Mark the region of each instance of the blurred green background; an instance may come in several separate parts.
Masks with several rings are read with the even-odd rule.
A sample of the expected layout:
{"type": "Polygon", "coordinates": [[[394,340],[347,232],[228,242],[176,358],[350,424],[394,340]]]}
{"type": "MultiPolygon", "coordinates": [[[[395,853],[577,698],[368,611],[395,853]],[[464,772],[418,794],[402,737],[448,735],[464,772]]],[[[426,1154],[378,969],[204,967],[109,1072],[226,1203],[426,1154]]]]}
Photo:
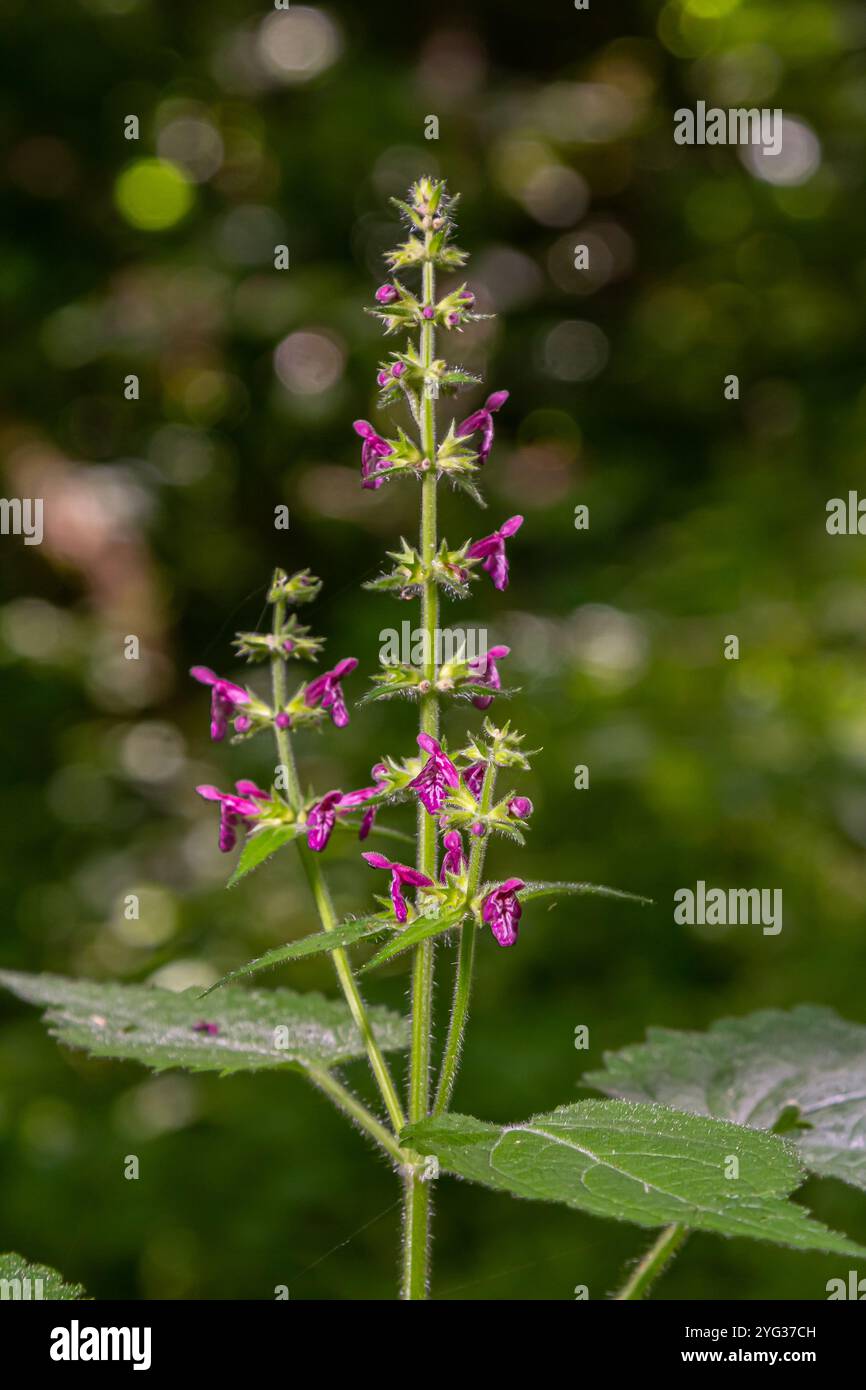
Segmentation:
{"type": "MultiPolygon", "coordinates": [[[[457,1109],[506,1122],[581,1096],[580,1074],[651,1025],[701,1028],[723,1015],[814,1000],[866,1022],[866,553],[859,537],[827,537],[824,503],[861,483],[864,427],[866,8],[840,0],[678,0],[610,5],[496,3],[292,7],[288,14],[240,0],[7,0],[3,74],[3,495],[45,498],[44,544],[3,537],[0,620],[3,708],[2,966],[183,985],[202,981],[315,925],[292,855],[285,854],[228,894],[213,810],[194,796],[196,782],[268,776],[270,748],[210,745],[206,694],[185,675],[195,661],[234,675],[230,637],[258,622],[272,565],[312,566],[327,582],[312,617],[330,656],[361,659],[346,694],[357,700],[376,666],[380,632],[415,610],[360,592],[400,533],[414,534],[417,498],[411,486],[361,491],[352,419],[374,413],[378,328],[365,312],[397,232],[387,200],[422,172],[443,175],[462,196],[460,236],[480,306],[499,315],[455,340],[461,360],[512,392],[484,478],[491,511],[443,493],[443,530],[454,544],[522,511],[507,595],[483,583],[451,621],[478,621],[513,648],[507,681],[522,688],[507,711],[540,753],[525,787],[537,807],[526,850],[495,849],[494,873],[601,881],[654,897],[652,910],[580,901],[526,911],[519,948],[503,953],[485,936],[457,1109]],[[674,145],[672,111],[695,102],[785,108],[783,154],[674,145]],[[675,927],[672,893],[702,878],[712,885],[783,888],[784,931],[675,927]],[[124,921],[122,898],[141,894],[141,921],[124,921]],[[143,659],[123,661],[123,636],[141,637],[143,659]],[[278,503],[291,507],[289,536],[272,527],[278,503]],[[289,245],[291,270],[273,270],[274,244],[289,245]],[[741,660],[723,661],[723,638],[739,635],[741,660]],[[574,1051],[576,1025],[590,1026],[591,1052],[574,1051]],[[575,765],[590,766],[590,790],[573,789],[575,765]],[[590,246],[590,271],[574,270],[576,244],[590,246]],[[140,375],[140,401],[122,397],[129,372],[140,375]],[[573,529],[577,504],[590,505],[590,530],[573,529]],[[123,139],[127,114],[140,116],[139,142],[123,139]],[[727,374],[740,376],[740,400],[723,399],[727,374]],[[423,138],[428,114],[440,118],[439,141],[423,138]]],[[[4,998],[0,1026],[0,1246],[55,1265],[98,1297],[267,1298],[283,1283],[293,1298],[390,1298],[395,1293],[399,1212],[389,1171],[299,1078],[163,1078],[57,1051],[32,1012],[4,998]],[[123,1180],[127,1153],[140,1155],[141,1180],[123,1180]]],[[[439,1186],[434,1291],[442,1299],[571,1299],[576,1283],[603,1298],[647,1233],[449,1182],[439,1186]]],[[[657,1289],[660,1298],[821,1298],[840,1261],[697,1236],[657,1289]]],[[[303,775],[318,788],[364,785],[372,761],[413,748],[414,708],[394,703],[367,708],[303,746],[303,775]]],[[[866,1240],[865,1200],[834,1182],[810,1182],[800,1196],[825,1221],[866,1240]]],[[[347,838],[326,856],[340,909],[371,904],[372,879],[347,838]]],[[[370,997],[401,1007],[408,976],[402,963],[370,982],[370,997]]],[[[296,987],[334,990],[327,962],[295,967],[296,987]]],[[[467,720],[461,705],[446,720],[455,742],[467,720]]],[[[363,1065],[348,1074],[368,1094],[363,1065]]]]}

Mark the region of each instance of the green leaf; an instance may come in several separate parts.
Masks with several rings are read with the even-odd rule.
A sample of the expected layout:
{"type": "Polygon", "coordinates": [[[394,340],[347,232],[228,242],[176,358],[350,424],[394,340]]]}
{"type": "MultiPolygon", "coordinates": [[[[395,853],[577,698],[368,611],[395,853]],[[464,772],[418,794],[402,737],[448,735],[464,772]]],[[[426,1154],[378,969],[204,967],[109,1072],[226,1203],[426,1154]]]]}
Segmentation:
{"type": "Polygon", "coordinates": [[[276,825],[251,835],[246,839],[236,867],[226,886],[233,887],[250,872],[259,866],[285,844],[297,838],[302,828],[296,825],[276,825]]]}
{"type": "Polygon", "coordinates": [[[77,1300],[85,1297],[85,1291],[82,1285],[66,1283],[58,1272],[50,1267],[30,1262],[14,1252],[0,1253],[0,1301],[11,1300],[77,1300]]]}
{"type": "Polygon", "coordinates": [[[802,1249],[866,1256],[866,1250],[813,1220],[804,1209],[786,1198],[803,1178],[796,1152],[780,1137],[720,1120],[684,1114],[661,1106],[620,1101],[588,1101],[562,1107],[518,1125],[501,1126],[454,1114],[409,1125],[400,1138],[423,1156],[434,1155],[448,1172],[521,1197],[556,1202],[600,1216],[651,1227],[677,1223],[730,1236],[740,1235],[802,1249]],[[727,1178],[731,1156],[739,1160],[739,1177],[727,1178]]]}
{"type": "Polygon", "coordinates": [[[757,1128],[776,1130],[782,1120],[785,1134],[795,1144],[806,1167],[818,1175],[834,1177],[866,1190],[866,1028],[846,1021],[827,1008],[805,1004],[790,1011],[766,1010],[742,1018],[718,1020],[706,1033],[649,1029],[646,1043],[604,1055],[605,1069],[587,1074],[585,1081],[605,1093],[635,1100],[652,1100],[692,1113],[718,1116],[757,1128]]]}
{"type": "MultiPolygon", "coordinates": [[[[364,1055],[364,1044],[345,1005],[316,994],[299,994],[283,989],[265,992],[228,987],[203,1010],[197,988],[178,993],[150,986],[74,980],[56,976],[0,972],[0,984],[22,999],[46,1008],[45,1018],[51,1032],[60,1042],[96,1057],[137,1061],[157,1071],[176,1067],[224,1074],[290,1065],[335,1066],[364,1055]],[[218,1032],[196,1031],[196,1024],[214,1024],[218,1032]]],[[[408,1046],[408,1023],[400,1016],[379,1006],[368,1010],[378,1042],[385,1051],[408,1046]]]]}
{"type": "Polygon", "coordinates": [[[528,881],[523,889],[517,893],[517,897],[523,902],[545,897],[558,897],[563,895],[598,896],[618,900],[632,901],[645,905],[652,905],[652,899],[606,886],[583,882],[562,882],[528,881]]]}
{"type": "Polygon", "coordinates": [[[421,942],[451,929],[466,916],[467,910],[465,906],[458,910],[427,916],[421,916],[407,927],[396,934],[358,973],[362,974],[376,968],[380,965],[415,946],[421,942]]]}
{"type": "Polygon", "coordinates": [[[274,948],[230,972],[201,994],[203,998],[232,981],[278,965],[287,961],[293,961],[354,944],[363,939],[381,934],[394,928],[394,923],[373,916],[343,922],[331,932],[313,933],[296,941],[274,948]]]}

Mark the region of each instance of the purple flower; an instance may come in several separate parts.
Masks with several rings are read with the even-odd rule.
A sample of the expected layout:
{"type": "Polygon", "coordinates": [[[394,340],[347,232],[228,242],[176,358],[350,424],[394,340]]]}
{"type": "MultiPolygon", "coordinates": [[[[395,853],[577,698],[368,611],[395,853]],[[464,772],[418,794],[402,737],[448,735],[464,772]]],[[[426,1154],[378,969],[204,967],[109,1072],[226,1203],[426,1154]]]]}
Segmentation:
{"type": "Polygon", "coordinates": [[[466,553],[468,559],[483,559],[482,568],[490,574],[495,588],[500,591],[504,591],[508,585],[509,570],[505,547],[505,541],[516,533],[522,525],[524,519],[522,515],[516,515],[505,521],[501,527],[490,535],[473,542],[466,553]]]}
{"type": "Polygon", "coordinates": [[[343,677],[355,670],[358,664],[357,658],[345,658],[330,671],[323,674],[308,684],[304,696],[305,704],[309,707],[321,706],[324,710],[330,710],[334,726],[343,727],[348,724],[349,719],[340,682],[343,677]]]}
{"type": "Polygon", "coordinates": [[[533,804],[529,798],[522,796],[518,796],[511,799],[508,803],[508,809],[510,814],[521,820],[526,820],[533,813],[533,804]]]}
{"type": "Polygon", "coordinates": [[[446,882],[446,873],[460,874],[465,863],[465,858],[461,834],[457,831],[453,830],[446,833],[443,837],[443,844],[446,850],[443,860],[440,877],[442,882],[446,882]]]}
{"type": "Polygon", "coordinates": [[[476,799],[480,797],[487,764],[483,761],[478,761],[463,770],[462,775],[465,786],[476,799]]]}
{"type": "Polygon", "coordinates": [[[216,675],[211,669],[204,666],[194,666],[189,672],[197,681],[212,687],[211,704],[211,738],[215,741],[221,741],[226,735],[229,719],[233,717],[236,706],[249,703],[251,696],[245,689],[216,675]]]}
{"type": "Polygon", "coordinates": [[[456,768],[449,758],[444,754],[438,741],[424,732],[417,736],[417,744],[430,755],[422,770],[407,786],[416,791],[420,800],[429,814],[436,815],[440,810],[448,794],[448,788],[456,788],[459,784],[459,776],[456,768]]]}
{"type": "Polygon", "coordinates": [[[422,317],[426,320],[432,320],[435,316],[435,309],[431,306],[425,306],[422,310],[422,317]]]}
{"type": "Polygon", "coordinates": [[[408,913],[407,905],[401,889],[405,886],[422,887],[433,887],[432,880],[416,869],[389,860],[384,856],[376,852],[364,852],[362,857],[373,867],[391,871],[390,893],[396,918],[401,924],[406,922],[408,913]]]}
{"type": "Polygon", "coordinates": [[[391,376],[394,378],[398,378],[403,375],[406,369],[405,363],[402,361],[395,361],[390,370],[391,376]]]}
{"type": "MultiPolygon", "coordinates": [[[[488,650],[486,654],[470,664],[469,673],[473,683],[486,686],[493,690],[501,690],[501,679],[496,663],[510,654],[510,647],[503,645],[496,645],[488,650]]],[[[474,696],[472,702],[475,707],[481,710],[487,709],[492,702],[493,696],[474,696]]]]}
{"type": "Polygon", "coordinates": [[[223,852],[230,852],[236,844],[238,827],[248,831],[251,822],[261,814],[262,808],[258,805],[259,801],[266,802],[270,801],[270,794],[261,790],[253,782],[243,780],[236,782],[236,793],[223,793],[214,786],[205,784],[196,788],[197,793],[205,799],[220,802],[219,849],[223,852]]]}
{"type": "Polygon", "coordinates": [[[466,289],[461,292],[458,297],[461,302],[465,305],[467,309],[471,309],[475,303],[475,294],[470,290],[466,289]]]}
{"type": "Polygon", "coordinates": [[[494,412],[498,411],[509,397],[509,392],[503,390],[492,393],[485,402],[484,406],[469,416],[458,426],[457,435],[466,437],[481,429],[482,437],[477,456],[479,464],[484,465],[490,453],[494,437],[494,424],[492,416],[494,412]]]}
{"type": "Polygon", "coordinates": [[[287,712],[283,711],[275,716],[274,722],[276,727],[282,731],[291,727],[291,717],[287,712]]]}
{"type": "Polygon", "coordinates": [[[375,294],[375,298],[378,303],[383,304],[393,303],[399,296],[397,289],[393,286],[389,284],[384,284],[377,289],[375,294]]]}
{"type": "Polygon", "coordinates": [[[452,311],[446,316],[446,323],[448,327],[457,327],[461,321],[460,313],[452,311]]]}
{"type": "Polygon", "coordinates": [[[356,433],[363,439],[361,461],[362,487],[375,490],[381,486],[384,480],[381,476],[377,476],[388,464],[381,465],[381,460],[390,458],[392,450],[388,442],[374,431],[372,425],[363,420],[356,420],[353,424],[356,433]]]}
{"type": "Polygon", "coordinates": [[[343,794],[339,789],[326,794],[311,808],[307,815],[306,828],[308,846],[311,851],[320,852],[326,848],[336,822],[337,810],[343,794]]]}
{"type": "Polygon", "coordinates": [[[216,1036],[219,1032],[219,1027],[216,1023],[200,1020],[193,1027],[193,1031],[211,1036],[216,1036]]]}
{"type": "Polygon", "coordinates": [[[507,947],[515,944],[518,937],[518,923],[522,913],[522,907],[516,894],[526,885],[518,878],[509,878],[492,891],[484,898],[482,906],[482,915],[484,922],[490,925],[494,937],[500,946],[507,947]]]}
{"type": "MultiPolygon", "coordinates": [[[[309,809],[306,823],[308,847],[318,853],[326,848],[338,817],[367,804],[379,794],[379,788],[371,786],[344,794],[340,789],[329,792],[309,809]]],[[[363,817],[359,832],[359,841],[367,838],[374,819],[376,808],[370,805],[363,817]]]]}

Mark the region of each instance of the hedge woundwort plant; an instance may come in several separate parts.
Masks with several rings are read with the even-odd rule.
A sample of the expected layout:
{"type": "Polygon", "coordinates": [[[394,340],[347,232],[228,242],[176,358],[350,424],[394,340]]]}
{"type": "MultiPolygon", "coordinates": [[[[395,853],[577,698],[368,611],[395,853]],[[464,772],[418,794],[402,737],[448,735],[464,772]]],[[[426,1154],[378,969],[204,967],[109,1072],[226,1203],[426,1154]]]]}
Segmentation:
{"type": "Polygon", "coordinates": [[[418,754],[381,761],[372,770],[373,784],[357,791],[332,790],[311,799],[303,797],[292,742],[294,734],[330,718],[339,728],[349,721],[341,683],[359,664],[352,656],[287,696],[287,667],[293,660],[315,659],[323,645],[287,611],[316,597],[320,584],[307,571],[290,578],[278,570],[269,593],[274,621],[269,635],[242,634],[236,646],[245,659],[271,661],[272,705],[199,666],[191,674],[212,688],[211,736],[222,739],[231,721],[237,739],[272,728],[286,797],[242,781],[228,795],[209,785],[197,788],[201,796],[220,802],[220,847],[233,849],[237,833],[296,827],[298,849],[326,933],[338,926],[320,859],[338,821],[361,810],[360,839],[367,838],[378,809],[409,799],[417,803],[417,864],[408,866],[371,850],[362,855],[369,866],[390,874],[389,901],[377,924],[399,933],[394,944],[413,948],[409,1077],[405,1106],[379,1046],[345,950],[331,951],[340,986],[362,1036],[391,1129],[388,1135],[353,1099],[350,1111],[385,1147],[399,1165],[404,1187],[402,1292],[405,1298],[423,1298],[428,1288],[429,1236],[434,1168],[398,1141],[404,1125],[447,1110],[455,1081],[469,1007],[477,929],[484,923],[502,948],[517,943],[524,881],[516,875],[496,883],[483,883],[485,852],[491,837],[502,834],[519,845],[533,806],[527,797],[497,787],[497,775],[529,766],[516,733],[485,718],[482,731],[451,755],[439,730],[444,702],[470,699],[479,710],[488,710],[501,686],[498,663],[509,654],[508,646],[493,646],[478,658],[441,661],[440,590],[462,599],[481,568],[499,591],[508,585],[507,541],[524,522],[514,515],[481,539],[450,549],[437,530],[437,489],[444,478],[480,499],[476,484],[493,446],[494,414],[508,401],[508,391],[495,391],[480,408],[442,435],[436,418],[439,396],[476,383],[478,378],[436,356],[436,332],[451,334],[477,318],[474,295],[464,282],[437,299],[437,271],[456,271],[467,256],[452,243],[454,200],[443,183],[423,177],[399,205],[409,237],[386,258],[394,277],[375,292],[376,312],[388,335],[409,331],[409,342],[383,362],[377,376],[382,407],[406,402],[412,430],[398,429],[396,438],[385,439],[364,419],[354,422],[361,444],[361,486],[373,490],[399,479],[416,483],[420,493],[419,543],[393,552],[394,568],[367,587],[407,600],[420,598],[421,628],[410,663],[387,664],[376,678],[373,698],[407,696],[419,706],[418,754]],[[459,936],[452,1011],[434,1087],[432,1017],[436,936],[450,930],[459,936]],[[421,273],[414,293],[396,274],[421,273]]]}
{"type": "Polygon", "coordinates": [[[454,205],[443,183],[422,177],[399,206],[409,235],[388,257],[392,278],[376,291],[374,309],[388,335],[408,333],[408,341],[379,365],[380,406],[403,410],[406,424],[385,438],[367,420],[354,422],[361,441],[361,487],[372,490],[404,480],[420,493],[419,540],[390,552],[394,566],[366,587],[420,604],[421,625],[407,658],[383,663],[365,700],[409,697],[419,705],[417,747],[378,758],[367,787],[304,793],[293,741],[330,720],[339,729],[350,719],[343,685],[359,666],[354,655],[290,689],[291,664],[318,661],[323,645],[298,616],[321,589],[312,573],[275,571],[268,594],[271,629],[237,635],[237,657],[271,668],[268,697],[196,665],[191,675],[211,689],[211,738],[244,743],[264,732],[274,739],[277,769],[268,790],[242,779],[231,792],[201,784],[198,794],[219,804],[219,848],[227,853],[244,839],[232,885],[290,841],[295,845],[323,928],[234,970],[204,995],[0,971],[0,984],[41,1005],[60,1040],[102,1056],[218,1073],[276,1067],[298,1069],[374,1141],[393,1164],[403,1189],[401,1294],[420,1300],[428,1293],[432,1195],[440,1170],[522,1197],[556,1202],[600,1216],[663,1229],[616,1297],[633,1300],[646,1294],[693,1228],[859,1257],[865,1250],[813,1220],[789,1195],[811,1170],[866,1188],[866,1149],[857,1141],[866,1126],[866,1031],[812,1007],[725,1021],[707,1035],[655,1033],[647,1045],[605,1057],[605,1067],[585,1079],[610,1098],[568,1104],[519,1124],[498,1125],[450,1111],[469,1009],[478,939],[508,948],[518,943],[523,907],[534,899],[572,894],[629,899],[632,895],[586,883],[541,883],[517,875],[485,880],[486,850],[496,836],[520,847],[534,807],[510,780],[529,765],[518,734],[491,712],[503,695],[499,665],[510,655],[507,645],[445,653],[439,597],[464,598],[485,573],[500,592],[509,581],[508,543],[524,522],[520,515],[504,518],[482,538],[452,549],[438,531],[437,490],[444,479],[476,498],[507,391],[494,391],[481,406],[443,431],[438,415],[440,397],[478,383],[474,376],[436,354],[437,334],[449,338],[476,317],[474,293],[462,282],[437,296],[436,272],[456,273],[467,258],[452,242],[454,205]],[[415,804],[417,819],[414,864],[371,850],[359,851],[380,889],[378,911],[338,920],[324,870],[334,834],[408,838],[379,815],[399,803],[415,804]],[[349,953],[353,945],[385,937],[360,974],[411,951],[411,1013],[408,1021],[364,1000],[349,953]],[[344,1004],[286,990],[251,991],[228,982],[319,952],[331,954],[344,1004]],[[450,1017],[442,1040],[432,1034],[434,972],[452,942],[456,948],[450,1017]],[[347,1087],[335,1068],[366,1055],[382,1106],[378,1115],[347,1087]],[[480,727],[450,743],[441,727],[443,711],[460,701],[485,713],[480,727]],[[409,1047],[405,1090],[387,1058],[409,1047]]]}

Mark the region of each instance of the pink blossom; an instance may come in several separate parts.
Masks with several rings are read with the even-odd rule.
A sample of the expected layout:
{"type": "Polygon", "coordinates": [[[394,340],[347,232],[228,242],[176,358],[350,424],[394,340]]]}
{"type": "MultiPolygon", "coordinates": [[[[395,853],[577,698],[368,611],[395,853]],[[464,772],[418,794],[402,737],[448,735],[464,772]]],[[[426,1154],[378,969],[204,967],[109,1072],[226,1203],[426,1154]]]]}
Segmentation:
{"type": "Polygon", "coordinates": [[[416,792],[420,800],[429,814],[434,815],[438,814],[447,796],[449,788],[456,788],[459,784],[459,775],[455,766],[443,751],[438,741],[426,733],[417,735],[417,744],[430,755],[422,770],[407,786],[416,792]]]}
{"type": "Polygon", "coordinates": [[[401,924],[407,922],[408,910],[402,891],[403,886],[422,887],[433,887],[432,880],[416,869],[389,860],[384,856],[376,852],[364,852],[363,857],[372,867],[389,870],[391,875],[390,893],[397,921],[401,924]]]}
{"type": "Polygon", "coordinates": [[[361,464],[362,487],[375,490],[381,486],[384,480],[380,475],[389,464],[383,461],[390,459],[392,449],[388,441],[377,434],[368,421],[356,420],[352,426],[363,441],[362,445],[361,464]]]}
{"type": "Polygon", "coordinates": [[[443,843],[445,850],[440,876],[442,882],[446,882],[446,873],[459,874],[465,865],[465,857],[461,835],[457,830],[447,831],[443,838],[443,843]]]}
{"type": "Polygon", "coordinates": [[[485,402],[484,406],[467,417],[457,428],[458,436],[465,437],[482,430],[482,437],[477,456],[479,464],[484,465],[490,453],[494,437],[494,428],[493,413],[499,410],[509,396],[509,391],[501,390],[491,394],[485,402]]]}
{"type": "MultiPolygon", "coordinates": [[[[486,686],[495,691],[501,689],[501,679],[496,663],[510,654],[510,647],[503,645],[496,645],[488,650],[486,654],[470,664],[469,673],[473,683],[486,686]]],[[[493,696],[482,695],[473,697],[472,703],[476,708],[483,710],[489,707],[493,700],[493,696]]]]}
{"type": "Polygon", "coordinates": [[[494,937],[500,946],[506,947],[514,945],[518,938],[518,924],[523,910],[517,894],[526,884],[518,878],[510,878],[488,893],[483,901],[482,913],[483,921],[490,926],[494,937]]]}
{"type": "Polygon", "coordinates": [[[224,793],[214,786],[206,784],[196,787],[197,793],[205,799],[219,802],[220,806],[219,848],[223,852],[229,852],[236,844],[238,827],[248,831],[252,822],[262,814],[262,807],[257,803],[270,801],[270,794],[260,789],[249,780],[236,781],[236,793],[224,793]]]}
{"type": "Polygon", "coordinates": [[[522,515],[516,515],[507,520],[497,531],[472,543],[466,553],[468,559],[483,559],[482,568],[489,573],[496,589],[502,591],[507,589],[509,570],[505,546],[505,541],[517,532],[522,525],[524,519],[522,515]]]}
{"type": "Polygon", "coordinates": [[[355,658],[344,658],[331,670],[316,678],[307,685],[304,695],[305,704],[309,707],[321,706],[324,710],[330,710],[334,726],[343,727],[349,723],[349,717],[340,683],[343,677],[356,669],[359,661],[355,658]]]}
{"type": "Polygon", "coordinates": [[[229,719],[233,718],[236,707],[250,702],[251,696],[247,690],[223,678],[218,677],[211,669],[204,666],[194,666],[189,672],[197,681],[212,687],[211,702],[211,738],[215,741],[221,741],[226,735],[229,719]]]}

